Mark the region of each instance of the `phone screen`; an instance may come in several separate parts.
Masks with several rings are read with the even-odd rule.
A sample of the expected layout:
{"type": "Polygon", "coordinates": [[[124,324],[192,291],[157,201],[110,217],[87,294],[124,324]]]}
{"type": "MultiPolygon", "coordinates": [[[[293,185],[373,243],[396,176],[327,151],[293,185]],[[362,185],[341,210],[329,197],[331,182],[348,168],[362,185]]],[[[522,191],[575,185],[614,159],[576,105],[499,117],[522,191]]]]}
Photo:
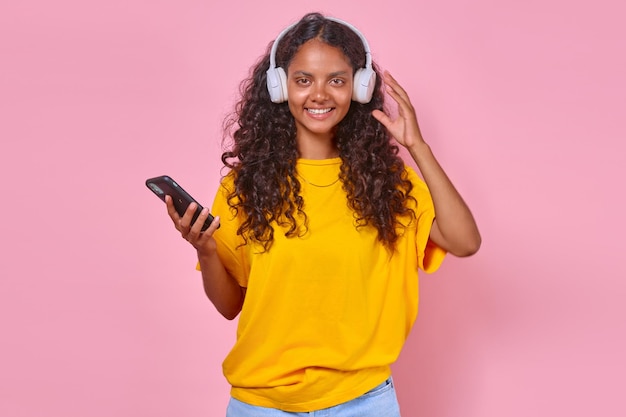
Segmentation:
{"type": "MultiPolygon", "coordinates": [[[[169,176],[165,175],[146,180],[146,186],[163,201],[165,201],[165,196],[170,195],[177,213],[182,217],[185,213],[189,205],[194,202],[198,205],[192,219],[192,224],[195,222],[200,213],[203,208],[198,202],[169,176]]],[[[210,225],[214,218],[210,213],[202,227],[202,231],[206,230],[210,225]]]]}

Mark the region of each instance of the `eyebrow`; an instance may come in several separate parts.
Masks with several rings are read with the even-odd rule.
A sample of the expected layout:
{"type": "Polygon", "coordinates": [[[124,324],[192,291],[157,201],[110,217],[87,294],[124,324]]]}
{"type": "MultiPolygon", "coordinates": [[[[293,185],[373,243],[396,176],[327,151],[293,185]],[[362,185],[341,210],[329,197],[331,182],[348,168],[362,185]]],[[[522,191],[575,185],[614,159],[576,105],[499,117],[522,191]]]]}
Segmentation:
{"type": "MultiPolygon", "coordinates": [[[[349,73],[346,71],[336,71],[338,72],[333,72],[327,75],[330,77],[330,78],[340,76],[344,76],[349,73]]],[[[305,71],[296,71],[295,73],[294,71],[294,75],[301,75],[311,77],[314,75],[305,71]]]]}

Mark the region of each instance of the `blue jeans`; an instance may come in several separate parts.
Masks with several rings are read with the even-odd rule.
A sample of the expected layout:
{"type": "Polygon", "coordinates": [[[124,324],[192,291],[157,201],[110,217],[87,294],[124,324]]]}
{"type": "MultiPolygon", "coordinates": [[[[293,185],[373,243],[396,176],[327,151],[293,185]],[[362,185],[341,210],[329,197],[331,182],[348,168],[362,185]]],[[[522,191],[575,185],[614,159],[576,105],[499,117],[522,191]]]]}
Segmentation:
{"type": "Polygon", "coordinates": [[[325,409],[308,412],[287,412],[272,408],[253,406],[232,398],[229,403],[227,410],[226,417],[302,417],[306,416],[313,417],[400,417],[400,413],[392,378],[391,377],[383,383],[363,395],[345,403],[325,409]]]}

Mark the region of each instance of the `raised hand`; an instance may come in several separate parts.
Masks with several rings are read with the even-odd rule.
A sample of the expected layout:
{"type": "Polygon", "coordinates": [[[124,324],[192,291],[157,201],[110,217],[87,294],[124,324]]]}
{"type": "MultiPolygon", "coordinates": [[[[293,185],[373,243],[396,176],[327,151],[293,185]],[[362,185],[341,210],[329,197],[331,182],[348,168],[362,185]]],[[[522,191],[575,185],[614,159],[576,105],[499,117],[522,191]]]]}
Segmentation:
{"type": "Polygon", "coordinates": [[[384,76],[386,91],[393,99],[397,103],[398,109],[398,116],[393,120],[386,114],[379,110],[374,110],[371,115],[384,125],[393,137],[403,146],[409,149],[416,145],[420,145],[424,143],[419,127],[416,114],[413,106],[407,93],[391,75],[389,72],[385,71],[384,76]]]}

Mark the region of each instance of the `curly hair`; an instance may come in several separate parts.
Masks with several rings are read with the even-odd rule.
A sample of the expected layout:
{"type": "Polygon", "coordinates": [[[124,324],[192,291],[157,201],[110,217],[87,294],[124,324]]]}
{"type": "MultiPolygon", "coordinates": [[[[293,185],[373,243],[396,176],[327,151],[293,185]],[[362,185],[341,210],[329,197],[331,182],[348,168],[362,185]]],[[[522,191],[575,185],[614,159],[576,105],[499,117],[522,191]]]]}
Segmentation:
{"type": "MultiPolygon", "coordinates": [[[[224,122],[224,138],[233,137],[229,149],[222,154],[222,161],[234,177],[234,187],[228,196],[228,204],[238,213],[242,210],[244,219],[238,231],[246,243],[249,239],[262,245],[267,252],[275,238],[273,223],[285,229],[285,235],[289,237],[300,236],[306,229],[307,219],[301,194],[301,185],[296,174],[296,162],[299,156],[296,144],[296,123],[286,103],[272,104],[266,84],[266,74],[270,61],[271,42],[266,52],[252,69],[251,75],[240,86],[241,97],[232,113],[224,122]],[[304,219],[304,229],[300,228],[298,219],[304,219]]],[[[369,103],[361,104],[353,101],[347,114],[337,127],[335,134],[335,143],[341,159],[340,180],[346,193],[349,207],[353,210],[357,227],[373,226],[377,229],[379,241],[392,250],[403,228],[399,216],[415,216],[407,204],[413,186],[406,176],[403,160],[398,156],[399,148],[391,142],[386,128],[370,115],[374,109],[384,109],[384,100],[380,72],[374,63],[377,76],[373,97],[369,103]]],[[[365,65],[365,50],[361,39],[350,28],[316,13],[311,13],[304,16],[281,40],[276,52],[276,64],[286,69],[301,46],[310,40],[316,39],[341,50],[349,60],[354,72],[365,65]]]]}

